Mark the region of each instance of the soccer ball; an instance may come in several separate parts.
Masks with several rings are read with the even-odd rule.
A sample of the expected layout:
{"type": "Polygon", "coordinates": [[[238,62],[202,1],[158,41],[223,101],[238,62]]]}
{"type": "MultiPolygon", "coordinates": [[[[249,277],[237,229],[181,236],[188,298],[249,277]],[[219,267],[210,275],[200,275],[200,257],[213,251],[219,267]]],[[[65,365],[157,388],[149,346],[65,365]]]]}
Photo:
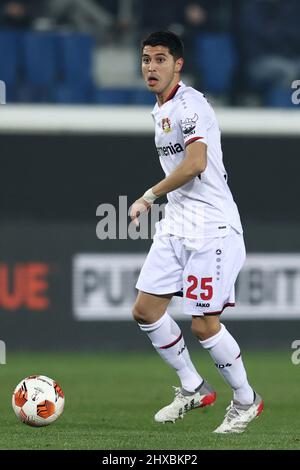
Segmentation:
{"type": "Polygon", "coordinates": [[[41,375],[32,375],[22,380],[16,387],[12,396],[12,406],[16,415],[22,422],[32,426],[44,426],[53,423],[63,412],[65,400],[63,391],[56,381],[48,377],[41,375]]]}

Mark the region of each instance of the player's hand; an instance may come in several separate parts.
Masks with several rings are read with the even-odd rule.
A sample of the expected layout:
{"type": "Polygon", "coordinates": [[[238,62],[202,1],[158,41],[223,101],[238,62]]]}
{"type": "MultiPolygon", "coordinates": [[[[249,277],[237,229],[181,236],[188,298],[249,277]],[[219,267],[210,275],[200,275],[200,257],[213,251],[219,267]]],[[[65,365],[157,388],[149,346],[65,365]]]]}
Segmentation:
{"type": "Polygon", "coordinates": [[[144,212],[148,212],[151,208],[151,204],[146,201],[141,197],[132,204],[130,211],[130,215],[131,219],[136,226],[140,226],[139,225],[138,217],[144,212]]]}

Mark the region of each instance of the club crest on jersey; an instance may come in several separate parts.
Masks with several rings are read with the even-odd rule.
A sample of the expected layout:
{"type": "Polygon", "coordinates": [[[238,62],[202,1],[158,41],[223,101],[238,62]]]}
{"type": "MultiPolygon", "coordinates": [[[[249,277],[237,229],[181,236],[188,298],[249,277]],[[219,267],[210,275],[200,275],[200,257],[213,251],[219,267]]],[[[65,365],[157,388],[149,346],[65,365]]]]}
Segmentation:
{"type": "Polygon", "coordinates": [[[195,131],[196,123],[198,119],[198,115],[195,113],[193,117],[194,118],[187,118],[183,121],[181,121],[182,129],[184,135],[190,135],[195,133],[195,131]]]}
{"type": "Polygon", "coordinates": [[[163,118],[161,124],[163,132],[167,133],[171,132],[171,122],[169,118],[163,118]]]}

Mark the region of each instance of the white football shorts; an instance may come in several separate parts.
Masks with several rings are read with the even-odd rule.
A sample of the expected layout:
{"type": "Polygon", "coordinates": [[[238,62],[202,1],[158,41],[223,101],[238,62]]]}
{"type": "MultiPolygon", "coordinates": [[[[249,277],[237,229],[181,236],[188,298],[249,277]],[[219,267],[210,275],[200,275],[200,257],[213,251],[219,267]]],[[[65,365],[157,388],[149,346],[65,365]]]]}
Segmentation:
{"type": "Polygon", "coordinates": [[[221,314],[225,307],[235,305],[235,292],[234,285],[237,277],[245,261],[245,248],[243,235],[231,228],[228,235],[224,237],[212,238],[191,242],[185,239],[170,235],[160,236],[155,236],[150,250],[140,273],[136,286],[138,290],[148,293],[159,295],[174,293],[183,297],[183,313],[196,316],[221,314]]]}

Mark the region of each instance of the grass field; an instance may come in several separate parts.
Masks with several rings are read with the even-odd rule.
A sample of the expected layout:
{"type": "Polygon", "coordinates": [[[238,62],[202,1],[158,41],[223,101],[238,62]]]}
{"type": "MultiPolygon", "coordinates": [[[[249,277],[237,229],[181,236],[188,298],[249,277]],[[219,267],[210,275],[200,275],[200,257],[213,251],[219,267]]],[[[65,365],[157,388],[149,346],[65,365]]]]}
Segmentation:
{"type": "Polygon", "coordinates": [[[250,380],[265,400],[265,410],[259,419],[252,423],[244,434],[223,436],[213,434],[212,430],[220,423],[231,398],[231,392],[214,367],[208,355],[201,351],[191,354],[201,374],[216,387],[218,395],[215,405],[201,410],[195,410],[187,414],[184,419],[172,424],[158,424],[153,421],[153,415],[161,407],[170,402],[173,396],[171,385],[178,385],[177,375],[164,364],[156,354],[128,354],[124,353],[106,354],[39,354],[18,354],[8,356],[6,365],[0,366],[0,449],[129,449],[158,450],[183,449],[187,450],[202,449],[300,449],[300,408],[299,403],[300,367],[292,364],[289,352],[250,352],[243,355],[250,380]],[[43,374],[56,379],[62,387],[66,396],[65,412],[56,423],[44,428],[32,428],[19,422],[11,409],[11,393],[17,383],[24,377],[33,374],[43,374]]]}

